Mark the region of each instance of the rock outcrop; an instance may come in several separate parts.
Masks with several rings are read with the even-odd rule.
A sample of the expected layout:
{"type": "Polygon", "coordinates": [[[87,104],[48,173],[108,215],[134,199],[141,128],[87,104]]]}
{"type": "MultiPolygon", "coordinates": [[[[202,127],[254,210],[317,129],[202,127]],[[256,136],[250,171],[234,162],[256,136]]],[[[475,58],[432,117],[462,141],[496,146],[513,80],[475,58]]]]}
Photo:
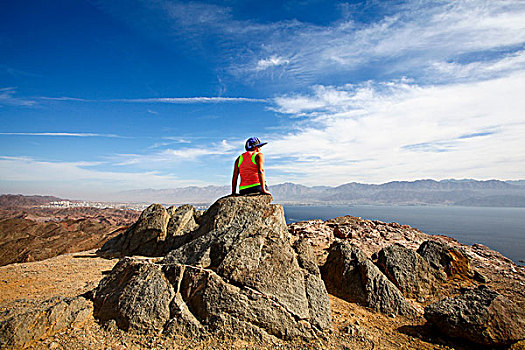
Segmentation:
{"type": "MultiPolygon", "coordinates": [[[[115,320],[120,328],[140,332],[163,332],[167,334],[176,334],[182,331],[224,331],[232,330],[250,336],[266,337],[270,335],[285,339],[296,338],[314,338],[318,333],[328,330],[332,324],[327,292],[309,247],[299,242],[293,246],[285,221],[282,206],[270,204],[272,196],[228,196],[220,199],[209,208],[199,220],[199,227],[182,235],[187,242],[173,249],[162,259],[123,259],[116,265],[111,274],[101,281],[94,294],[95,316],[102,321],[115,320]]],[[[159,228],[169,221],[160,208],[150,207],[149,215],[155,216],[154,225],[144,226],[146,233],[155,231],[160,238],[163,234],[159,228]]]]}
{"type": "Polygon", "coordinates": [[[378,259],[377,264],[386,276],[395,284],[405,297],[414,299],[423,298],[434,295],[439,287],[438,282],[441,276],[438,271],[429,266],[426,260],[413,250],[407,248],[400,244],[395,244],[381,250],[378,254],[378,259]]]}
{"type": "Polygon", "coordinates": [[[482,345],[495,346],[510,344],[525,338],[525,311],[500,294],[483,285],[473,289],[464,289],[460,296],[442,300],[425,308],[425,318],[442,332],[452,337],[463,338],[482,345]]]}
{"type": "Polygon", "coordinates": [[[197,222],[199,214],[193,206],[185,205],[178,207],[171,207],[166,210],[161,204],[152,204],[142,212],[137,222],[131,226],[128,230],[105,243],[102,248],[98,251],[98,255],[109,257],[119,257],[136,255],[151,256],[149,257],[163,256],[172,249],[182,245],[187,242],[190,238],[187,234],[198,228],[197,222]]]}
{"type": "Polygon", "coordinates": [[[82,325],[92,313],[93,309],[92,303],[82,297],[74,298],[56,298],[50,299],[41,304],[36,307],[26,310],[14,310],[12,315],[7,315],[6,319],[0,323],[0,349],[4,349],[21,348],[42,337],[51,335],[68,327],[82,325]]]}
{"type": "Polygon", "coordinates": [[[405,299],[398,289],[379,269],[373,262],[369,259],[354,245],[346,241],[335,242],[330,251],[327,260],[321,270],[327,289],[330,293],[350,302],[355,302],[372,308],[383,313],[388,314],[415,315],[416,311],[405,299]]]}
{"type": "Polygon", "coordinates": [[[296,237],[306,238],[310,240],[312,246],[319,265],[323,265],[326,260],[328,250],[336,238],[343,239],[352,243],[359,247],[362,252],[367,256],[371,256],[382,249],[395,243],[399,243],[410,249],[416,250],[429,236],[412,227],[395,223],[386,223],[376,220],[372,221],[350,216],[344,216],[325,221],[319,220],[312,220],[293,223],[289,225],[289,232],[296,237]]]}

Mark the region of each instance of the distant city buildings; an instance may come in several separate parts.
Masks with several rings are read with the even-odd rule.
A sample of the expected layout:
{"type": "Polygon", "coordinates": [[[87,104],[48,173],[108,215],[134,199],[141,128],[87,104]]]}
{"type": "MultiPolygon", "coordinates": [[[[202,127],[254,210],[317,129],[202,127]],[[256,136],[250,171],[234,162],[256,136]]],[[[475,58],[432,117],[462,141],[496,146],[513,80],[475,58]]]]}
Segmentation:
{"type": "MultiPolygon", "coordinates": [[[[147,208],[151,204],[143,203],[124,203],[104,202],[76,201],[63,200],[61,201],[56,201],[50,202],[47,204],[39,206],[45,208],[77,208],[86,207],[102,209],[114,209],[131,210],[142,211],[147,208]]],[[[199,210],[205,210],[209,207],[206,205],[195,205],[195,208],[199,210]]],[[[169,207],[173,205],[171,204],[168,205],[164,204],[165,207],[169,207]]]]}
{"type": "Polygon", "coordinates": [[[79,201],[73,201],[63,200],[61,201],[54,201],[40,207],[45,208],[75,208],[88,207],[102,209],[121,209],[143,211],[149,204],[125,203],[101,202],[79,201]]]}

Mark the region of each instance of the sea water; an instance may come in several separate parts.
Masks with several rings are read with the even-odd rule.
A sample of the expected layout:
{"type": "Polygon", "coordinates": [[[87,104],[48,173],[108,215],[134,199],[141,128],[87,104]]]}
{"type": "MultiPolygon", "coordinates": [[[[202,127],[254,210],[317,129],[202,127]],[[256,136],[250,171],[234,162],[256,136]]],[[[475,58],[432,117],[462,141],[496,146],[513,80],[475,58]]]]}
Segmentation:
{"type": "Polygon", "coordinates": [[[336,206],[284,205],[286,219],[287,223],[313,219],[319,219],[326,220],[340,216],[349,215],[371,220],[379,220],[385,222],[395,222],[412,226],[428,234],[443,234],[454,238],[462,243],[470,245],[476,243],[485,245],[509,258],[519,265],[525,265],[525,213],[525,208],[462,207],[456,206],[336,206]]]}

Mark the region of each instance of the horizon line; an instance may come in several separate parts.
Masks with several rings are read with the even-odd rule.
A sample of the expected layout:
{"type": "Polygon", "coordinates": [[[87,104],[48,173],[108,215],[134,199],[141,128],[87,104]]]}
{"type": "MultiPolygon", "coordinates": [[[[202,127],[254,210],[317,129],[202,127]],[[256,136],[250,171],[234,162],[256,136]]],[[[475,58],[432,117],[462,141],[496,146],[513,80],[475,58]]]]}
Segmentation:
{"type": "MultiPolygon", "coordinates": [[[[291,182],[284,182],[269,186],[269,188],[282,185],[288,184],[306,187],[308,188],[319,187],[324,187],[335,188],[350,184],[355,184],[373,186],[379,186],[394,183],[414,183],[424,181],[433,181],[438,183],[450,181],[463,182],[485,182],[496,181],[509,184],[509,182],[525,182],[525,179],[509,180],[492,179],[484,180],[479,180],[471,178],[459,179],[450,178],[439,180],[432,179],[426,178],[428,179],[421,179],[409,181],[410,180],[395,180],[377,184],[354,182],[349,182],[334,186],[326,185],[304,185],[291,182]]],[[[223,187],[228,188],[231,186],[227,184],[223,185],[203,185],[205,186],[191,185],[183,187],[162,188],[158,189],[152,188],[139,188],[116,192],[114,193],[124,193],[128,192],[150,190],[157,191],[170,190],[183,189],[191,187],[203,188],[212,187],[220,188],[223,187]]],[[[55,197],[58,195],[50,194],[32,194],[10,193],[0,193],[0,196],[9,195],[32,196],[39,196],[44,197],[48,196],[55,197]]],[[[64,198],[57,197],[57,198],[64,199],[64,198]]]]}

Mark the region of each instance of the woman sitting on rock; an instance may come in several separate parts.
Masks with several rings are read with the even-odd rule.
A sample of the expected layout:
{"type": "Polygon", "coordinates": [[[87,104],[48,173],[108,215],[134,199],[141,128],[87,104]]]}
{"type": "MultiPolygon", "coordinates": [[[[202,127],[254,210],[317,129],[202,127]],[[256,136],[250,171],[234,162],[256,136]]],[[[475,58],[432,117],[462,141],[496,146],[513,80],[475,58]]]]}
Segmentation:
{"type": "Polygon", "coordinates": [[[236,195],[237,181],[239,174],[241,178],[241,182],[239,186],[239,193],[242,195],[254,193],[270,194],[266,185],[264,169],[264,155],[260,152],[260,148],[267,143],[262,143],[257,137],[252,137],[247,140],[245,146],[246,151],[235,160],[232,181],[232,194],[236,195]]]}

